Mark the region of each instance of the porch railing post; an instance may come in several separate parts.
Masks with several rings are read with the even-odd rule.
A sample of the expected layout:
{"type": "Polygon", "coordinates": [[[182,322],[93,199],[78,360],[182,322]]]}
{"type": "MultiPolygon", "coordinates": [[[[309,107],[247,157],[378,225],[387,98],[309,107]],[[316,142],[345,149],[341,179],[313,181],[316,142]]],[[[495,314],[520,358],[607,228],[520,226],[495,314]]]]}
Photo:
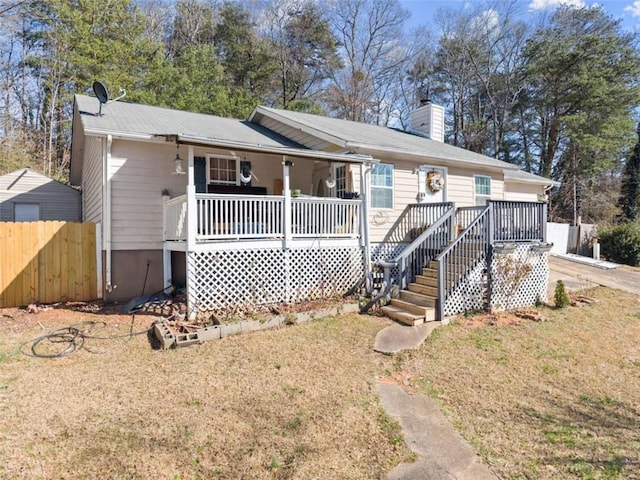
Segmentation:
{"type": "Polygon", "coordinates": [[[284,216],[283,220],[284,238],[284,249],[289,248],[292,237],[292,209],[290,185],[290,167],[294,163],[286,159],[286,156],[283,156],[282,167],[283,165],[283,183],[284,205],[284,216]]]}
{"type": "Polygon", "coordinates": [[[542,205],[541,212],[541,217],[540,221],[542,233],[542,242],[545,243],[547,242],[547,209],[548,207],[546,202],[545,201],[542,205]]]}

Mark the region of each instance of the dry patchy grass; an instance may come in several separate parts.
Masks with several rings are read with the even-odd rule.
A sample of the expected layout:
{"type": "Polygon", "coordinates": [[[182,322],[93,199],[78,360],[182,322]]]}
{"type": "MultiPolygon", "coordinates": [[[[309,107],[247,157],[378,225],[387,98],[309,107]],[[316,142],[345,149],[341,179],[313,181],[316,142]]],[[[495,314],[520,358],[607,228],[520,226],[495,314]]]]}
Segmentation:
{"type": "Polygon", "coordinates": [[[417,389],[438,399],[446,414],[480,453],[488,464],[504,479],[639,479],[640,472],[640,302],[637,297],[617,291],[600,288],[587,293],[598,301],[591,305],[560,310],[542,309],[546,321],[495,322],[476,329],[478,323],[462,317],[449,327],[437,330],[421,350],[404,356],[402,369],[412,378],[417,389]]]}
{"type": "MultiPolygon", "coordinates": [[[[152,349],[146,334],[109,341],[88,340],[84,348],[73,355],[55,359],[30,358],[19,353],[18,345],[43,333],[38,321],[48,330],[86,320],[105,320],[106,326],[92,333],[103,336],[127,334],[131,317],[117,315],[103,316],[66,310],[56,315],[39,314],[0,318],[0,478],[43,478],[264,479],[366,479],[383,477],[385,472],[412,455],[398,438],[398,426],[384,414],[373,386],[384,361],[372,351],[373,338],[388,321],[359,315],[310,322],[303,325],[242,335],[166,352],[152,349]]],[[[138,315],[133,328],[145,330],[154,319],[138,315]]]]}

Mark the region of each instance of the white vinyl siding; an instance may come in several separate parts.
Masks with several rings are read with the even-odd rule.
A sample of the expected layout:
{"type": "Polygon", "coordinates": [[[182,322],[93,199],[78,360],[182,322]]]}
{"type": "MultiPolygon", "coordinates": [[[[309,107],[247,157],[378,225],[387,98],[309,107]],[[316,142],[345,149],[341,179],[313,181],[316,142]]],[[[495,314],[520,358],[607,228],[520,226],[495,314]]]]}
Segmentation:
{"type": "Polygon", "coordinates": [[[538,195],[544,195],[545,185],[507,182],[505,185],[505,190],[504,199],[512,201],[523,201],[534,202],[539,201],[538,195]]]}
{"type": "MultiPolygon", "coordinates": [[[[137,142],[138,143],[114,140],[112,147],[112,155],[109,170],[111,189],[111,229],[112,249],[117,250],[153,250],[162,248],[163,228],[163,210],[162,191],[167,189],[172,197],[184,194],[186,190],[187,175],[174,175],[175,146],[168,146],[137,142]]],[[[181,151],[180,155],[186,159],[187,151],[181,151]]]]}
{"type": "MultiPolygon", "coordinates": [[[[385,240],[393,241],[388,235],[390,230],[409,204],[417,204],[418,184],[418,177],[415,173],[416,163],[407,161],[396,161],[394,171],[394,210],[380,210],[372,209],[369,213],[369,227],[371,242],[375,243],[385,240]]],[[[475,192],[474,175],[478,172],[473,170],[449,166],[446,172],[446,196],[445,201],[455,203],[456,207],[475,206],[475,192]]],[[[501,174],[496,173],[495,177],[491,176],[491,185],[492,199],[502,199],[504,188],[501,174]]],[[[359,175],[356,167],[354,175],[359,175]]],[[[486,174],[487,177],[494,174],[486,174]]]]}
{"type": "Polygon", "coordinates": [[[82,191],[83,213],[83,220],[87,222],[102,222],[103,188],[103,144],[106,140],[96,137],[86,137],[85,142],[85,156],[83,160],[83,180],[82,191]]]}
{"type": "Polygon", "coordinates": [[[370,199],[370,207],[376,209],[393,209],[394,203],[394,165],[387,163],[378,163],[372,169],[371,176],[370,199]]]}

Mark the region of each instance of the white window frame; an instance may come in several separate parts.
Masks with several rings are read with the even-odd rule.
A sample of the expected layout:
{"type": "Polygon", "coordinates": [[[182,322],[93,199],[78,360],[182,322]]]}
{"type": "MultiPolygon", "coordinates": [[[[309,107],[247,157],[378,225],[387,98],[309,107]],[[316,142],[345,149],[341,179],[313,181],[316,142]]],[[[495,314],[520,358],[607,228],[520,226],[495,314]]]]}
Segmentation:
{"type": "Polygon", "coordinates": [[[491,199],[492,191],[492,177],[488,175],[478,175],[473,175],[473,184],[474,198],[474,202],[476,206],[482,206],[486,205],[486,201],[491,199]],[[489,190],[488,194],[482,193],[478,193],[478,187],[477,180],[478,178],[488,179],[488,184],[489,190]],[[482,204],[478,202],[483,201],[482,204]]]}
{"type": "Polygon", "coordinates": [[[236,156],[224,155],[210,154],[206,154],[206,179],[208,185],[233,185],[237,186],[241,185],[240,176],[240,158],[236,156]],[[229,160],[233,160],[235,163],[235,180],[231,181],[217,180],[213,180],[211,177],[211,159],[229,160]]]}
{"type": "Polygon", "coordinates": [[[333,165],[333,170],[332,175],[336,182],[335,190],[335,194],[337,198],[343,198],[343,194],[347,191],[347,164],[339,164],[337,165],[333,165]]]}
{"type": "Polygon", "coordinates": [[[395,184],[394,174],[395,172],[395,166],[393,163],[381,162],[373,165],[370,176],[369,189],[369,205],[371,209],[380,210],[394,210],[395,198],[394,192],[395,184]],[[374,185],[373,181],[374,175],[373,171],[377,165],[386,165],[391,167],[391,186],[381,185],[374,185]],[[373,206],[373,199],[374,197],[373,192],[374,188],[381,189],[389,189],[391,192],[391,207],[383,207],[373,206]]]}

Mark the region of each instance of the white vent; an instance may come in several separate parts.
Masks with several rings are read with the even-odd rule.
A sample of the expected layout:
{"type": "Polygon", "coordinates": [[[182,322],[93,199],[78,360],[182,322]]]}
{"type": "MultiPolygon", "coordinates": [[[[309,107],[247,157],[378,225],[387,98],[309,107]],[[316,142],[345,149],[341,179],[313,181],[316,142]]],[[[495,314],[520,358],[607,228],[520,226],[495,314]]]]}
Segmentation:
{"type": "Polygon", "coordinates": [[[426,134],[429,138],[440,142],[444,142],[444,107],[429,102],[426,104],[411,112],[410,118],[411,124],[411,129],[414,131],[426,134]]]}

